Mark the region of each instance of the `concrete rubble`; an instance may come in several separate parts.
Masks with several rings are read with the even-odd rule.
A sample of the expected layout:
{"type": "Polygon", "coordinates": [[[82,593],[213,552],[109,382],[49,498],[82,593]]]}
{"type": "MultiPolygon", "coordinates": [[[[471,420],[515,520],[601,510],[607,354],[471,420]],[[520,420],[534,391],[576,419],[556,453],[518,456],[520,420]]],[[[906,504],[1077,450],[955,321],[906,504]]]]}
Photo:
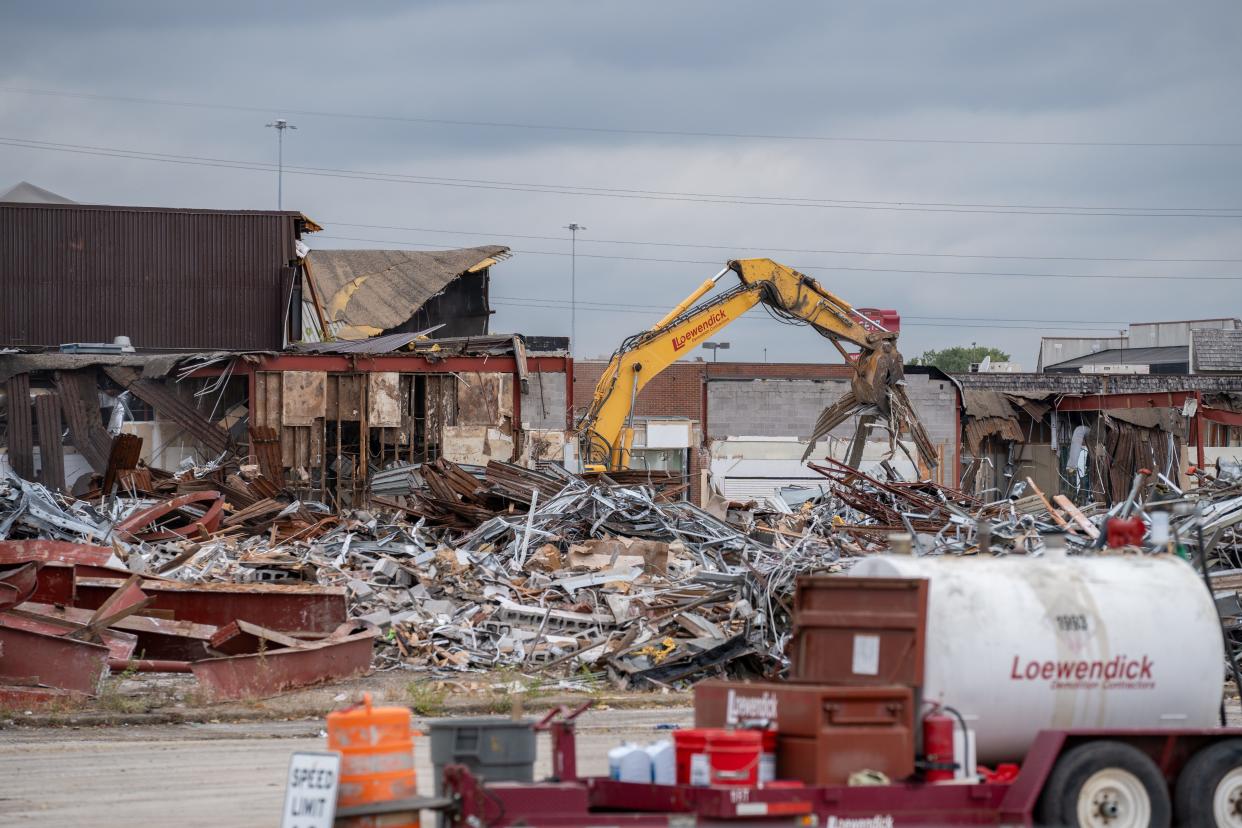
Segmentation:
{"type": "Polygon", "coordinates": [[[1182,491],[1164,476],[1137,475],[1129,497],[1109,509],[1047,496],[1028,480],[1002,501],[986,502],[944,485],[902,480],[890,467],[884,480],[833,460],[810,464],[826,482],[802,501],[789,491],[761,502],[719,504],[711,512],[679,498],[676,487],[570,474],[559,464],[462,466],[443,460],[394,466],[372,476],[369,508],[337,512],[275,486],[252,467],[222,461],[162,477],[145,491],[71,498],[11,475],[0,480],[0,686],[0,696],[32,700],[95,692],[109,669],[192,672],[212,699],[256,697],[369,670],[409,669],[436,678],[501,669],[579,689],[605,685],[632,689],[676,687],[717,675],[777,678],[786,670],[794,581],[799,574],[843,572],[862,556],[888,550],[920,555],[1042,555],[1054,533],[1072,554],[1176,550],[1206,567],[1231,630],[1242,620],[1242,469],[1228,464],[1194,477],[1195,487],[1182,491]]]}

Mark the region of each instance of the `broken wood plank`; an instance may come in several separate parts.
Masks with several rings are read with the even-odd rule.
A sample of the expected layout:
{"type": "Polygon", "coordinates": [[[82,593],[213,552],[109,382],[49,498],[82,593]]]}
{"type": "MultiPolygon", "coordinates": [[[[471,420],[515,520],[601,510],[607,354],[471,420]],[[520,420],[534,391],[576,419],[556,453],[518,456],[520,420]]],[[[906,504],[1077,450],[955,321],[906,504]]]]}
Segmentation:
{"type": "Polygon", "coordinates": [[[1065,511],[1079,528],[1093,540],[1098,538],[1100,534],[1099,530],[1091,523],[1077,506],[1064,495],[1058,494],[1053,497],[1053,501],[1065,511]]]}
{"type": "Polygon", "coordinates": [[[1028,476],[1026,481],[1054,521],[1061,527],[1068,530],[1070,528],[1069,524],[1060,514],[1030,477],[1028,476]]]}

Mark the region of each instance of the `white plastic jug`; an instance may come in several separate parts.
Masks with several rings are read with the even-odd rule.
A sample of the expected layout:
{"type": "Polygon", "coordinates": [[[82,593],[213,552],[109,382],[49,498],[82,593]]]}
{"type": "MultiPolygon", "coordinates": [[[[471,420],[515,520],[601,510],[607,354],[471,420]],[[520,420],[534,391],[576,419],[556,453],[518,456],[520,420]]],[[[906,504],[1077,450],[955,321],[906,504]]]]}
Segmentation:
{"type": "Polygon", "coordinates": [[[660,785],[672,785],[676,783],[676,762],[674,745],[669,739],[647,744],[643,749],[649,758],[651,765],[651,782],[660,785]]]}
{"type": "Polygon", "coordinates": [[[643,748],[633,743],[625,743],[609,751],[609,775],[612,780],[624,782],[649,783],[652,777],[650,758],[643,748]]]}

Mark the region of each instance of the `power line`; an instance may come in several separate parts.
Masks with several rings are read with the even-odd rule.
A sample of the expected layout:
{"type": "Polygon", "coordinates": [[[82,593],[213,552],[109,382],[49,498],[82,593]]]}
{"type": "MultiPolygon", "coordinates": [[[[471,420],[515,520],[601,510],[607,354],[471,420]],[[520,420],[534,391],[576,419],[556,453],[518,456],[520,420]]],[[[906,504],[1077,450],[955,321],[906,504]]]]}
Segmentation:
{"type": "MultiPolygon", "coordinates": [[[[906,322],[903,316],[902,327],[939,327],[983,329],[1060,330],[1082,333],[1101,332],[1112,332],[1116,329],[1105,328],[1058,327],[1054,325],[1022,325],[985,323],[929,322],[906,322]]],[[[639,314],[650,317],[650,312],[614,307],[590,307],[579,301],[579,309],[589,313],[618,314],[639,314]]],[[[504,301],[491,301],[493,305],[518,309],[531,309],[564,310],[567,306],[563,304],[533,304],[504,301]]],[[[766,321],[764,316],[743,316],[733,321],[766,321]]]]}
{"type": "MultiPolygon", "coordinates": [[[[284,166],[289,174],[334,178],[457,188],[599,197],[634,200],[732,205],[929,213],[1146,218],[1242,218],[1242,207],[1091,207],[1062,205],[979,205],[945,202],[903,202],[817,199],[786,197],[683,193],[672,191],[642,190],[425,176],[305,166],[284,166]]],[[[0,136],[0,145],[31,149],[176,164],[270,172],[277,168],[268,163],[53,142],[0,136]]]]}
{"type": "MultiPolygon", "coordinates": [[[[707,249],[734,251],[744,250],[789,253],[967,259],[1066,261],[1184,263],[1240,263],[1242,258],[1190,258],[1021,255],[908,252],[874,250],[862,250],[787,248],[770,245],[712,244],[677,242],[607,239],[592,237],[588,243],[599,244],[707,249]]],[[[484,237],[516,238],[528,240],[564,241],[564,237],[541,235],[453,230],[404,226],[366,224],[334,221],[329,219],[318,222],[326,226],[350,227],[484,237]]]]}
{"type": "MultiPolygon", "coordinates": [[[[1083,274],[940,270],[899,268],[798,264],[793,264],[794,269],[834,272],[860,272],[917,275],[931,275],[952,277],[1070,279],[1203,281],[1242,281],[1242,275],[1142,275],[1108,274],[1083,274]]],[[[576,255],[581,258],[683,264],[720,265],[720,260],[700,260],[580,253],[576,255]]],[[[392,240],[318,234],[316,238],[321,239],[444,249],[450,245],[392,240]]],[[[532,255],[569,256],[569,251],[525,250],[511,248],[511,252],[532,255]]]]}
{"type": "MultiPolygon", "coordinates": [[[[1118,326],[1128,324],[1105,319],[1001,319],[993,317],[924,317],[912,314],[909,315],[902,313],[902,325],[907,324],[907,319],[924,320],[928,322],[936,322],[1037,323],[1055,325],[1063,324],[1104,325],[1100,330],[1117,330],[1118,326]]],[[[579,307],[592,307],[603,310],[618,309],[632,310],[636,313],[654,312],[659,313],[667,312],[668,305],[629,304],[617,302],[594,302],[578,299],[579,307]]],[[[538,307],[549,307],[568,308],[570,304],[566,300],[553,297],[505,297],[501,295],[493,294],[488,298],[505,302],[527,302],[538,303],[538,307]]],[[[1075,330],[1070,327],[1063,330],[1075,330]]]]}
{"type": "Polygon", "coordinates": [[[1109,141],[1008,139],[900,137],[728,132],[721,131],[615,127],[438,118],[339,112],[320,110],[290,109],[285,106],[252,106],[129,96],[97,94],[3,86],[0,90],[21,94],[175,107],[264,113],[279,110],[292,115],[448,126],[644,136],[681,137],[875,144],[930,144],[935,145],[1110,148],[1241,148],[1242,142],[1228,141],[1202,142],[1180,141],[1109,141]]]}

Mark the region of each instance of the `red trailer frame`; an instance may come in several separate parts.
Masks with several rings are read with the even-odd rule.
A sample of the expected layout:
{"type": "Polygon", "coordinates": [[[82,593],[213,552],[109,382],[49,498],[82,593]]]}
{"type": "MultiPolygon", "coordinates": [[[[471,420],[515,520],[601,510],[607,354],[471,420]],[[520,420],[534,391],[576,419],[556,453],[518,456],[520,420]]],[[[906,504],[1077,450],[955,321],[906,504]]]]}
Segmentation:
{"type": "Polygon", "coordinates": [[[1042,730],[1025,758],[1018,777],[1011,783],[982,782],[973,784],[904,782],[877,786],[770,787],[748,788],[626,783],[598,777],[579,778],[576,773],[576,745],[571,718],[548,722],[556,711],[539,724],[552,732],[553,766],[561,775],[556,779],[533,784],[484,782],[461,765],[450,765],[444,771],[444,791],[452,800],[449,825],[497,828],[505,826],[712,826],[832,826],[836,828],[898,828],[902,826],[1031,826],[1042,790],[1058,758],[1068,749],[1090,741],[1119,741],[1138,748],[1154,760],[1171,788],[1192,753],[1216,741],[1242,737],[1242,728],[1170,730],[1042,730]]]}

